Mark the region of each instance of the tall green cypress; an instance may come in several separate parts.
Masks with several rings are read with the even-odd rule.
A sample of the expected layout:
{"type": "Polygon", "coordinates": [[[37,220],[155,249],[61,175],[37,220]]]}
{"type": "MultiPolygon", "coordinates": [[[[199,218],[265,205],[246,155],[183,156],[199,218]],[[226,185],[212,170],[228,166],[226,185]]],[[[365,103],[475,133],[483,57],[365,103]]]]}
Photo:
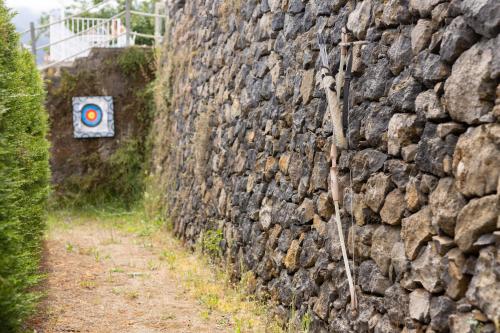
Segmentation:
{"type": "Polygon", "coordinates": [[[4,0],[0,0],[0,332],[16,332],[20,330],[23,322],[33,310],[36,303],[37,295],[32,289],[40,279],[39,268],[41,244],[45,222],[46,201],[49,189],[48,143],[46,139],[47,129],[47,116],[43,106],[44,94],[41,80],[32,56],[19,46],[19,39],[14,27],[11,23],[12,13],[5,7],[4,0]]]}

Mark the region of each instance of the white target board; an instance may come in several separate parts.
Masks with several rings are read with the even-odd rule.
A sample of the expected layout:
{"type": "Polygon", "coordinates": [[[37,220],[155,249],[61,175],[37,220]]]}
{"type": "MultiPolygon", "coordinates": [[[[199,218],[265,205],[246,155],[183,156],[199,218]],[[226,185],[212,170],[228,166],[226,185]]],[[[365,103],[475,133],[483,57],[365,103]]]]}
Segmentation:
{"type": "Polygon", "coordinates": [[[77,138],[87,138],[110,137],[114,137],[113,98],[110,96],[92,96],[88,97],[73,97],[72,101],[73,107],[73,115],[74,137],[77,138]]]}

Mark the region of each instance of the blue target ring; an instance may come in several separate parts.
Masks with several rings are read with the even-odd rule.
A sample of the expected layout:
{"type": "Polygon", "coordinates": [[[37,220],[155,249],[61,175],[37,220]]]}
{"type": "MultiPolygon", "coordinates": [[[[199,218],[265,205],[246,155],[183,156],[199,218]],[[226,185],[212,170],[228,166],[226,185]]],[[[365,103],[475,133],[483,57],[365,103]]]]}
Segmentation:
{"type": "Polygon", "coordinates": [[[102,119],[102,109],[98,106],[94,104],[86,104],[82,109],[81,115],[81,119],[83,124],[89,127],[95,127],[99,125],[101,123],[102,119]]]}

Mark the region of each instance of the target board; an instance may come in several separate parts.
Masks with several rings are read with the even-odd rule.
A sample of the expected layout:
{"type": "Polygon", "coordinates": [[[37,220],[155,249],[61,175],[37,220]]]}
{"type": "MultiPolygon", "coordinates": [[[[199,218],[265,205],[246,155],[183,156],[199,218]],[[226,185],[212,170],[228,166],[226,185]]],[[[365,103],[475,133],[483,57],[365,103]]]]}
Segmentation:
{"type": "Polygon", "coordinates": [[[74,136],[76,138],[86,138],[109,137],[114,137],[113,100],[111,96],[92,96],[90,97],[73,97],[73,114],[74,136]]]}

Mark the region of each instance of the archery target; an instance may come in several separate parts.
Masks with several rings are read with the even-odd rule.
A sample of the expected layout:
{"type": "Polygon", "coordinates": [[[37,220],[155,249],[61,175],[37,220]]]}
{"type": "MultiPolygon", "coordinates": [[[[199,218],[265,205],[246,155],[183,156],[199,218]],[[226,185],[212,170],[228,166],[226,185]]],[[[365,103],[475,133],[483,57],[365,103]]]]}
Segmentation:
{"type": "Polygon", "coordinates": [[[100,107],[94,104],[88,104],[83,107],[81,116],[83,124],[89,127],[95,127],[99,125],[101,123],[102,119],[102,111],[100,107]]]}
{"type": "Polygon", "coordinates": [[[113,100],[111,96],[92,96],[90,97],[73,97],[73,114],[74,136],[76,138],[86,138],[109,137],[114,137],[113,100]]]}

